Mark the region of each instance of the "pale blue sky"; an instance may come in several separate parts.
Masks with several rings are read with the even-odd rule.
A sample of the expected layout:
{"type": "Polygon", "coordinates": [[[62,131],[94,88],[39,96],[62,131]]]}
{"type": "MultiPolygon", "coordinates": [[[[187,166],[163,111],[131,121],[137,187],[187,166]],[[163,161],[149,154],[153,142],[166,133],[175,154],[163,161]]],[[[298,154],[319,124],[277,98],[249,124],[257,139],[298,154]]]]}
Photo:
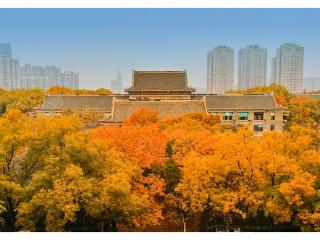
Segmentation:
{"type": "Polygon", "coordinates": [[[0,42],[11,42],[13,47],[13,55],[23,63],[42,64],[55,64],[66,70],[74,70],[80,72],[80,87],[88,88],[109,87],[110,81],[115,79],[120,69],[126,87],[131,83],[131,69],[187,69],[190,85],[197,86],[205,86],[206,76],[206,53],[220,43],[234,48],[235,52],[249,44],[258,44],[268,49],[268,71],[270,72],[271,57],[275,55],[276,47],[285,42],[295,42],[305,47],[305,77],[320,76],[320,33],[319,29],[320,19],[320,9],[0,9],[0,42]]]}

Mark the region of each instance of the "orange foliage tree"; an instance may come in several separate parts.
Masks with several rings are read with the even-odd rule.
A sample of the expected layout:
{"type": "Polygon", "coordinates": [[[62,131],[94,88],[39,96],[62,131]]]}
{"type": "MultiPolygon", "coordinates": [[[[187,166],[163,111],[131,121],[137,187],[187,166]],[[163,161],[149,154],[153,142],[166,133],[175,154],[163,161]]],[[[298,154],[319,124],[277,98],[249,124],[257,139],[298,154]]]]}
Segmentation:
{"type": "Polygon", "coordinates": [[[199,216],[204,217],[207,213],[206,223],[216,226],[211,220],[226,217],[235,220],[227,223],[231,226],[237,221],[246,224],[248,219],[255,219],[262,211],[264,220],[271,219],[273,225],[286,223],[306,231],[320,231],[320,200],[319,196],[320,168],[320,152],[319,109],[318,103],[307,99],[291,98],[287,106],[293,110],[288,130],[284,132],[274,131],[265,133],[260,137],[256,137],[251,130],[243,129],[221,131],[219,117],[198,113],[194,113],[173,117],[160,118],[159,112],[147,109],[140,109],[132,114],[122,125],[102,126],[90,129],[85,128],[86,121],[74,115],[28,117],[18,110],[8,110],[0,119],[0,214],[6,225],[15,225],[9,230],[43,231],[110,231],[117,230],[120,225],[136,230],[149,230],[166,222],[175,223],[178,229],[182,221],[195,224],[199,216]]]}

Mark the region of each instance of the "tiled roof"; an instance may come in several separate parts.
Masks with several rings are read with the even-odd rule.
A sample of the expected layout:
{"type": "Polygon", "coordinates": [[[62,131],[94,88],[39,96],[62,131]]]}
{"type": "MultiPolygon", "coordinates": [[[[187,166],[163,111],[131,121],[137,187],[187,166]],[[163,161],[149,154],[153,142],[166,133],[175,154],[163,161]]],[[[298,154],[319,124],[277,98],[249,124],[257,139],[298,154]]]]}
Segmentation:
{"type": "Polygon", "coordinates": [[[133,84],[131,90],[136,91],[142,91],[140,90],[147,91],[184,91],[189,90],[187,84],[187,76],[185,71],[133,71],[133,84]]]}
{"type": "Polygon", "coordinates": [[[275,101],[275,100],[272,95],[208,95],[207,97],[206,95],[207,104],[207,108],[210,109],[264,109],[281,109],[281,108],[275,101]]]}
{"type": "Polygon", "coordinates": [[[112,109],[112,102],[113,96],[101,95],[47,95],[44,103],[43,108],[48,110],[53,109],[81,109],[85,108],[106,109],[112,109]]]}
{"type": "Polygon", "coordinates": [[[112,117],[114,121],[122,121],[131,115],[135,111],[140,108],[146,108],[154,110],[158,110],[160,113],[160,117],[172,115],[173,116],[178,115],[182,115],[187,113],[196,112],[201,112],[206,113],[205,103],[204,100],[172,100],[150,101],[141,101],[119,100],[114,100],[114,104],[113,115],[112,117]]]}

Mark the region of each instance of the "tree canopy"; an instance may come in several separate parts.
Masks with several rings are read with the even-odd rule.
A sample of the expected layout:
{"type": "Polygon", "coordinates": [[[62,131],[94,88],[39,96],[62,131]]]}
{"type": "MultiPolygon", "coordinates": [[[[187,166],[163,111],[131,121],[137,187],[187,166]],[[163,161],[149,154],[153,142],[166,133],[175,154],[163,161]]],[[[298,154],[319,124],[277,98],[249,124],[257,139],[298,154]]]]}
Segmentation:
{"type": "Polygon", "coordinates": [[[182,231],[184,222],[189,230],[212,231],[222,226],[229,229],[240,227],[244,230],[285,230],[320,231],[320,152],[319,102],[308,98],[289,95],[279,86],[279,96],[283,93],[285,104],[290,110],[290,117],[285,132],[274,131],[265,133],[260,137],[256,137],[250,129],[221,130],[219,117],[200,113],[192,113],[181,116],[159,118],[159,112],[146,109],[140,109],[133,113],[122,125],[96,126],[91,118],[92,124],[88,128],[88,118],[72,113],[59,116],[31,116],[27,114],[29,107],[39,105],[45,93],[40,90],[21,90],[9,93],[2,91],[1,96],[5,101],[5,109],[0,118],[0,231],[182,231]]]}

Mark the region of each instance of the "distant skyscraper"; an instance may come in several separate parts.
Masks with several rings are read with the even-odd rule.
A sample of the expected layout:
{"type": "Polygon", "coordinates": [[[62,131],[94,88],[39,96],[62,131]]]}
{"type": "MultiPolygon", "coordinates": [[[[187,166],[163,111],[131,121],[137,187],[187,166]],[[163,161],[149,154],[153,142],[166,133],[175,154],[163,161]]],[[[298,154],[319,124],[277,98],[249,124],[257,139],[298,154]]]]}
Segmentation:
{"type": "Polygon", "coordinates": [[[8,58],[11,58],[12,56],[11,48],[11,44],[7,43],[0,43],[0,56],[8,58]]]}
{"type": "Polygon", "coordinates": [[[232,90],[234,86],[234,51],[232,48],[225,46],[216,46],[213,50],[208,52],[207,57],[207,93],[224,93],[225,91],[232,90]]]}
{"type": "Polygon", "coordinates": [[[45,89],[49,88],[53,86],[60,86],[75,89],[79,89],[79,74],[72,71],[66,71],[62,73],[60,68],[56,66],[52,65],[44,66],[45,67],[39,66],[35,66],[28,64],[26,64],[20,68],[20,81],[24,84],[24,88],[30,89],[31,88],[40,88],[45,89]]]}
{"type": "Polygon", "coordinates": [[[24,87],[20,79],[20,65],[18,60],[16,59],[10,59],[10,75],[11,89],[19,89],[24,87]]]}
{"type": "Polygon", "coordinates": [[[52,86],[63,86],[63,85],[61,81],[61,69],[59,67],[52,65],[48,65],[44,67],[45,73],[45,74],[48,78],[48,82],[46,88],[48,88],[52,86]]]}
{"type": "Polygon", "coordinates": [[[10,69],[10,59],[6,57],[1,57],[0,55],[0,88],[7,89],[11,89],[10,69]]]}
{"type": "Polygon", "coordinates": [[[238,74],[239,88],[244,89],[261,86],[266,86],[267,64],[267,49],[262,48],[258,45],[250,45],[245,48],[239,50],[238,61],[238,74]]]}
{"type": "Polygon", "coordinates": [[[69,88],[74,89],[78,89],[79,87],[79,74],[72,71],[65,71],[62,76],[62,82],[63,86],[69,88]]]}
{"type": "Polygon", "coordinates": [[[30,64],[20,65],[18,60],[12,58],[11,49],[11,44],[5,43],[0,43],[0,88],[9,89],[24,89],[39,88],[46,89],[52,86],[61,86],[75,89],[79,87],[79,74],[71,71],[67,71],[61,74],[61,70],[59,67],[52,65],[48,65],[44,67],[40,66],[34,66],[30,64]]]}
{"type": "Polygon", "coordinates": [[[287,88],[289,92],[294,93],[302,93],[304,89],[303,82],[304,55],[304,48],[294,43],[285,43],[280,46],[277,50],[276,61],[276,77],[275,82],[287,88]]]}
{"type": "Polygon", "coordinates": [[[272,59],[271,75],[271,83],[275,83],[276,81],[276,59],[274,56],[272,59]]]}
{"type": "Polygon", "coordinates": [[[12,59],[11,48],[11,44],[7,43],[0,43],[0,88],[9,89],[15,89],[20,88],[21,83],[20,82],[20,70],[19,61],[16,59],[12,59]]]}
{"type": "Polygon", "coordinates": [[[20,88],[20,71],[19,62],[18,60],[0,56],[0,88],[7,89],[16,89],[20,88]]]}
{"type": "Polygon", "coordinates": [[[121,93],[123,91],[122,86],[122,77],[119,71],[117,78],[117,79],[111,81],[111,91],[114,93],[121,93]]]}
{"type": "Polygon", "coordinates": [[[20,67],[20,79],[24,86],[24,88],[30,89],[31,88],[32,88],[33,77],[32,72],[32,66],[29,64],[25,64],[25,65],[20,67]]]}
{"type": "Polygon", "coordinates": [[[48,84],[48,77],[45,73],[45,69],[41,66],[33,66],[31,67],[32,79],[31,83],[32,81],[31,87],[33,88],[37,88],[46,89],[48,84]]]}

